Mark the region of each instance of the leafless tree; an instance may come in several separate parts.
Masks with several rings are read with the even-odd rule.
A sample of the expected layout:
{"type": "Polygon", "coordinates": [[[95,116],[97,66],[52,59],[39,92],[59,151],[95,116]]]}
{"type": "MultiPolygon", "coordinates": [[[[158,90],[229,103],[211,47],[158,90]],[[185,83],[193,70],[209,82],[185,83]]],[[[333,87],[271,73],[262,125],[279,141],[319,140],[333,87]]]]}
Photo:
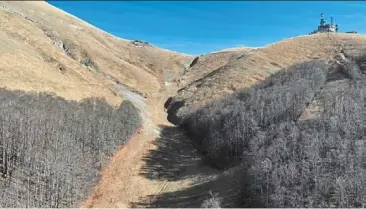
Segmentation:
{"type": "Polygon", "coordinates": [[[138,110],[129,102],[124,101],[118,109],[109,106],[105,101],[98,99],[87,99],[81,102],[67,101],[59,97],[44,93],[27,93],[20,91],[9,91],[1,88],[0,96],[0,207],[74,207],[89,194],[90,189],[98,180],[99,171],[118,147],[126,142],[140,125],[141,121],[138,110]]]}

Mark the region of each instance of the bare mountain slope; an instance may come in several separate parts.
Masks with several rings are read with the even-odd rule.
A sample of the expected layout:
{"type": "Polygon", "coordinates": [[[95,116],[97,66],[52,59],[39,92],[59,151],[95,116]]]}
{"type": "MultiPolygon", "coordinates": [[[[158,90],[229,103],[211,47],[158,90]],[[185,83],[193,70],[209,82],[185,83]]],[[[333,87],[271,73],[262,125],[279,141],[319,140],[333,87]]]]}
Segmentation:
{"type": "Polygon", "coordinates": [[[168,101],[165,106],[167,107],[170,121],[176,124],[180,123],[182,118],[197,109],[217,99],[241,89],[248,87],[263,80],[271,74],[279,70],[290,66],[294,64],[314,59],[329,60],[334,58],[341,50],[348,51],[353,50],[353,53],[358,53],[362,47],[366,47],[366,36],[362,35],[348,34],[316,34],[314,35],[297,37],[285,40],[275,43],[263,48],[255,49],[219,68],[183,88],[179,90],[176,96],[168,101]]]}
{"type": "MultiPolygon", "coordinates": [[[[206,191],[218,192],[224,206],[234,202],[236,207],[361,207],[365,205],[364,175],[364,149],[365,134],[366,40],[364,35],[352,36],[341,34],[320,34],[312,36],[298,37],[280,42],[259,50],[249,52],[244,60],[238,59],[222,67],[178,92],[178,96],[167,101],[169,119],[184,129],[197,149],[202,153],[210,164],[237,173],[240,177],[232,178],[232,182],[241,178],[235,185],[241,185],[235,192],[228,190],[233,196],[229,196],[223,191],[215,190],[215,185],[221,184],[221,180],[207,187],[206,191]],[[339,188],[339,179],[346,179],[339,188]],[[231,88],[232,84],[237,84],[238,88],[231,88]],[[270,67],[269,64],[282,67],[270,67]],[[241,167],[241,171],[232,170],[241,167]],[[306,43],[304,48],[300,43],[306,43]]],[[[193,191],[185,190],[179,192],[160,195],[154,203],[168,201],[187,206],[192,202],[178,200],[192,195],[192,201],[201,195],[193,191]]]]}
{"type": "Polygon", "coordinates": [[[191,83],[201,78],[206,76],[213,71],[242,56],[252,50],[251,48],[247,48],[243,47],[243,48],[228,49],[199,56],[194,59],[190,65],[188,69],[185,70],[183,74],[178,81],[178,87],[182,88],[191,83]]]}
{"type": "MultiPolygon", "coordinates": [[[[123,98],[131,100],[141,109],[146,120],[143,127],[127,145],[120,148],[103,171],[99,182],[82,205],[86,207],[132,207],[159,205],[164,207],[191,206],[197,207],[201,204],[210,189],[223,190],[229,196],[234,196],[237,185],[227,184],[234,178],[226,173],[206,165],[202,155],[195,150],[191,143],[181,130],[166,121],[166,113],[162,110],[166,95],[178,94],[167,103],[169,120],[179,125],[180,120],[196,109],[233,92],[250,86],[263,80],[271,74],[294,64],[314,59],[334,60],[336,56],[341,57],[336,61],[347,65],[350,55],[355,56],[366,48],[366,37],[361,35],[347,34],[320,34],[289,39],[261,48],[253,49],[241,48],[222,51],[202,56],[195,61],[194,57],[157,48],[143,41],[132,41],[114,37],[44,2],[25,2],[0,2],[0,87],[26,90],[49,91],[67,99],[78,100],[94,96],[106,98],[109,103],[118,105],[123,98]],[[175,93],[177,86],[174,81],[181,81],[178,87],[183,88],[175,93]],[[148,96],[146,101],[141,95],[148,96]]],[[[322,100],[323,93],[315,96],[307,114],[302,115],[300,119],[316,118],[316,100],[322,100]]],[[[338,85],[347,87],[345,80],[325,85],[323,92],[330,91],[338,85]]],[[[345,74],[335,71],[332,75],[332,79],[344,79],[345,74]]]]}
{"type": "Polygon", "coordinates": [[[14,2],[0,2],[0,25],[1,29],[0,36],[0,71],[1,75],[0,86],[10,88],[26,90],[49,91],[65,98],[77,100],[93,96],[106,98],[109,103],[116,104],[122,99],[118,96],[115,83],[118,81],[133,90],[145,95],[153,94],[160,91],[164,88],[162,79],[163,71],[168,70],[173,72],[172,76],[178,75],[180,70],[184,68],[184,64],[189,64],[193,57],[157,48],[147,43],[131,41],[117,38],[100,30],[91,25],[44,2],[14,2]]]}
{"type": "Polygon", "coordinates": [[[103,207],[110,205],[114,206],[118,203],[127,204],[145,194],[157,194],[167,189],[172,190],[177,190],[188,185],[189,181],[175,182],[166,189],[166,182],[151,180],[140,174],[139,168],[144,166],[144,158],[151,148],[157,147],[153,143],[159,133],[158,125],[167,124],[166,116],[162,109],[166,89],[164,81],[173,81],[179,77],[192,61],[194,57],[158,48],[143,41],[133,41],[117,38],[98,29],[44,2],[0,2],[0,87],[6,87],[12,89],[43,91],[50,92],[67,99],[78,100],[90,97],[103,97],[111,104],[118,106],[123,99],[130,100],[140,109],[145,120],[142,129],[136,133],[136,139],[116,153],[116,158],[123,156],[124,160],[118,161],[112,161],[102,174],[100,182],[96,187],[95,191],[90,193],[92,201],[88,206],[92,207],[99,204],[103,207]],[[111,203],[111,197],[116,201],[111,203]]]}

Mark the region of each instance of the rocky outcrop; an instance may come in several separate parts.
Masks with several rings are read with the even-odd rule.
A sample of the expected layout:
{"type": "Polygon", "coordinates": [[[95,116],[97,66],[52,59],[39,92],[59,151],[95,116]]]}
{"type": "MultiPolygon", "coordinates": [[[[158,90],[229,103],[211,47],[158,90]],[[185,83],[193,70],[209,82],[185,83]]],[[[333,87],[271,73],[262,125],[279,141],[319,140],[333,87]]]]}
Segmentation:
{"type": "Polygon", "coordinates": [[[135,41],[131,41],[131,44],[135,47],[141,48],[140,47],[152,46],[151,44],[146,41],[138,40],[133,40],[135,41]]]}

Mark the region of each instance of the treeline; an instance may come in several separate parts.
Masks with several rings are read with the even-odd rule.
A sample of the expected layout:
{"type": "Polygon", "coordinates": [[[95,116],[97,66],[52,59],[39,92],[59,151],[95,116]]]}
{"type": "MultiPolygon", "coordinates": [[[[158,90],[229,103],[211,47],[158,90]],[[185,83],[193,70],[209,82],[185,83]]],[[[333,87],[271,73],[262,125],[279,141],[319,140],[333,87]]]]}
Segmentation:
{"type": "Polygon", "coordinates": [[[68,101],[56,96],[44,93],[27,93],[20,91],[12,91],[0,89],[0,207],[77,207],[80,201],[86,198],[98,179],[99,172],[119,146],[125,144],[141,124],[141,119],[138,111],[131,102],[125,101],[117,108],[108,105],[104,100],[96,99],[86,99],[80,102],[68,101]]]}
{"type": "Polygon", "coordinates": [[[238,205],[242,207],[361,207],[365,205],[366,192],[365,188],[364,137],[366,128],[365,93],[366,81],[362,74],[358,79],[343,78],[343,84],[339,86],[327,82],[327,74],[329,69],[334,67],[322,61],[311,61],[298,64],[271,76],[263,82],[251,88],[234,94],[215,102],[184,119],[183,126],[188,132],[195,145],[213,165],[226,169],[235,166],[241,166],[242,186],[241,196],[238,205]],[[300,114],[317,98],[316,105],[321,110],[319,114],[309,119],[299,120],[300,114]],[[321,88],[332,86],[325,91],[321,88]]]}
{"type": "Polygon", "coordinates": [[[250,139],[259,131],[269,126],[280,122],[296,120],[311,101],[315,94],[323,86],[326,79],[326,64],[322,62],[309,62],[297,65],[273,75],[262,83],[244,91],[236,93],[224,99],[215,102],[209,106],[203,108],[184,120],[183,126],[187,129],[198,149],[206,154],[207,157],[216,165],[220,167],[227,167],[231,165],[239,163],[242,157],[243,149],[248,146],[250,139]]]}

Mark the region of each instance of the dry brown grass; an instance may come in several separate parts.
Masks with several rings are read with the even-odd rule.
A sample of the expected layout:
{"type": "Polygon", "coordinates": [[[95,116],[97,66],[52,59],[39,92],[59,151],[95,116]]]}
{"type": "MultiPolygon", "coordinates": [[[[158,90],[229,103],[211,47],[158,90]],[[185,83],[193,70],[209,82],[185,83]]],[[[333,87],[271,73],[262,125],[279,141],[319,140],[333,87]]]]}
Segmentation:
{"type": "MultiPolygon", "coordinates": [[[[130,40],[120,39],[104,32],[87,23],[44,2],[0,2],[0,87],[5,87],[11,89],[31,90],[52,92],[66,99],[77,100],[90,97],[103,97],[112,105],[119,105],[122,100],[115,82],[115,78],[131,89],[144,94],[148,97],[147,103],[151,118],[146,119],[143,131],[133,140],[116,154],[108,167],[104,170],[100,182],[85,205],[91,207],[125,207],[130,202],[145,194],[158,194],[163,188],[170,189],[164,182],[154,182],[138,175],[139,169],[143,164],[142,158],[149,148],[153,148],[152,142],[156,138],[153,125],[167,123],[165,114],[162,110],[162,103],[165,98],[162,92],[165,90],[164,79],[174,80],[182,74],[184,68],[188,66],[194,57],[162,49],[149,45],[142,47],[135,47],[130,40]],[[90,69],[79,63],[87,55],[98,68],[90,69]],[[72,54],[68,55],[62,47],[62,43],[70,45],[72,54]],[[108,78],[104,76],[109,75],[114,78],[108,78]],[[167,71],[170,76],[166,77],[167,71]]],[[[185,183],[179,183],[172,186],[173,190],[177,187],[185,183]]]]}
{"type": "Polygon", "coordinates": [[[0,48],[0,71],[1,75],[0,86],[9,88],[26,90],[49,91],[68,99],[78,100],[92,96],[105,97],[110,104],[118,104],[122,101],[118,95],[114,83],[109,79],[104,78],[101,72],[110,74],[131,88],[147,95],[161,91],[162,78],[163,70],[168,69],[179,72],[192,57],[150,46],[136,48],[130,41],[114,37],[77,18],[62,11],[44,2],[0,2],[0,48]],[[75,59],[70,58],[60,47],[52,42],[57,41],[70,44],[76,56],[75,59]],[[98,66],[97,72],[90,70],[79,63],[85,54],[98,66]],[[45,32],[52,35],[54,40],[46,36],[45,32]]]}
{"type": "MultiPolygon", "coordinates": [[[[100,181],[93,190],[89,198],[82,203],[80,207],[91,208],[117,208],[138,207],[138,205],[133,205],[139,203],[145,198],[154,202],[154,198],[148,198],[160,195],[158,194],[180,191],[191,187],[194,179],[182,179],[175,181],[168,181],[164,179],[150,179],[140,173],[145,165],[146,166],[145,158],[150,156],[153,151],[159,151],[159,148],[155,142],[158,138],[162,137],[161,130],[157,125],[174,128],[181,137],[170,138],[166,140],[180,140],[183,135],[177,127],[172,127],[170,123],[166,120],[166,113],[162,110],[163,103],[166,98],[163,95],[162,97],[147,101],[152,123],[156,124],[151,127],[145,123],[143,128],[124,146],[116,153],[107,167],[102,172],[100,181]],[[156,134],[155,130],[158,130],[159,134],[156,134]]],[[[176,152],[172,147],[171,153],[176,152]]],[[[199,167],[196,169],[208,169],[199,167]]],[[[188,152],[192,152],[192,150],[185,150],[188,152]]]]}
{"type": "MultiPolygon", "coordinates": [[[[44,2],[10,2],[0,2],[0,7],[4,6],[20,13],[13,13],[0,8],[0,87],[15,89],[45,91],[52,92],[67,99],[78,100],[89,97],[105,97],[109,103],[116,105],[121,102],[115,83],[110,79],[104,77],[103,73],[111,75],[127,86],[148,96],[147,101],[152,123],[156,125],[169,125],[162,107],[167,95],[175,93],[176,85],[165,86],[164,81],[173,82],[182,76],[180,87],[186,87],[176,95],[176,99],[186,101],[185,110],[200,106],[234,91],[251,85],[262,80],[270,74],[295,63],[317,58],[326,59],[332,56],[336,50],[333,42],[324,34],[300,37],[282,41],[260,49],[252,49],[242,48],[223,51],[202,56],[195,66],[188,68],[194,57],[160,49],[153,46],[134,47],[129,40],[117,38],[98,29],[44,2]],[[44,30],[52,33],[57,40],[70,43],[75,53],[75,59],[69,58],[62,49],[54,44],[50,38],[45,35],[44,30]],[[85,53],[99,68],[91,70],[79,64],[85,53]],[[18,14],[27,14],[27,18],[18,14]],[[183,76],[183,69],[187,70],[183,76]]],[[[191,186],[191,179],[170,182],[149,179],[139,174],[144,164],[143,159],[149,151],[158,148],[153,143],[156,139],[156,135],[145,127],[141,132],[114,156],[111,162],[102,173],[101,179],[89,199],[82,204],[86,207],[128,207],[130,202],[136,202],[142,197],[168,192],[183,190],[191,186]]],[[[366,36],[351,34],[337,34],[333,37],[339,42],[344,42],[352,46],[366,44],[366,36]]]]}
{"type": "Polygon", "coordinates": [[[193,63],[192,63],[190,68],[186,69],[183,74],[178,81],[178,87],[183,87],[206,76],[215,70],[229,63],[251,51],[253,49],[244,47],[241,48],[228,49],[221,51],[199,56],[194,59],[198,59],[193,63]]]}
{"type": "MultiPolygon", "coordinates": [[[[366,36],[354,34],[316,34],[288,39],[269,45],[265,47],[251,50],[246,55],[227,64],[213,71],[204,77],[188,85],[178,92],[174,99],[176,101],[185,101],[184,106],[179,109],[177,113],[178,118],[185,115],[197,108],[201,107],[206,104],[231,93],[238,90],[243,89],[263,80],[271,74],[279,70],[290,66],[291,65],[313,59],[319,59],[328,60],[336,55],[339,51],[338,45],[342,44],[346,48],[350,50],[355,47],[366,46],[366,36]]],[[[191,75],[186,76],[195,77],[195,71],[190,71],[191,75]]],[[[203,66],[207,65],[211,65],[211,62],[202,63],[203,66]]]]}

